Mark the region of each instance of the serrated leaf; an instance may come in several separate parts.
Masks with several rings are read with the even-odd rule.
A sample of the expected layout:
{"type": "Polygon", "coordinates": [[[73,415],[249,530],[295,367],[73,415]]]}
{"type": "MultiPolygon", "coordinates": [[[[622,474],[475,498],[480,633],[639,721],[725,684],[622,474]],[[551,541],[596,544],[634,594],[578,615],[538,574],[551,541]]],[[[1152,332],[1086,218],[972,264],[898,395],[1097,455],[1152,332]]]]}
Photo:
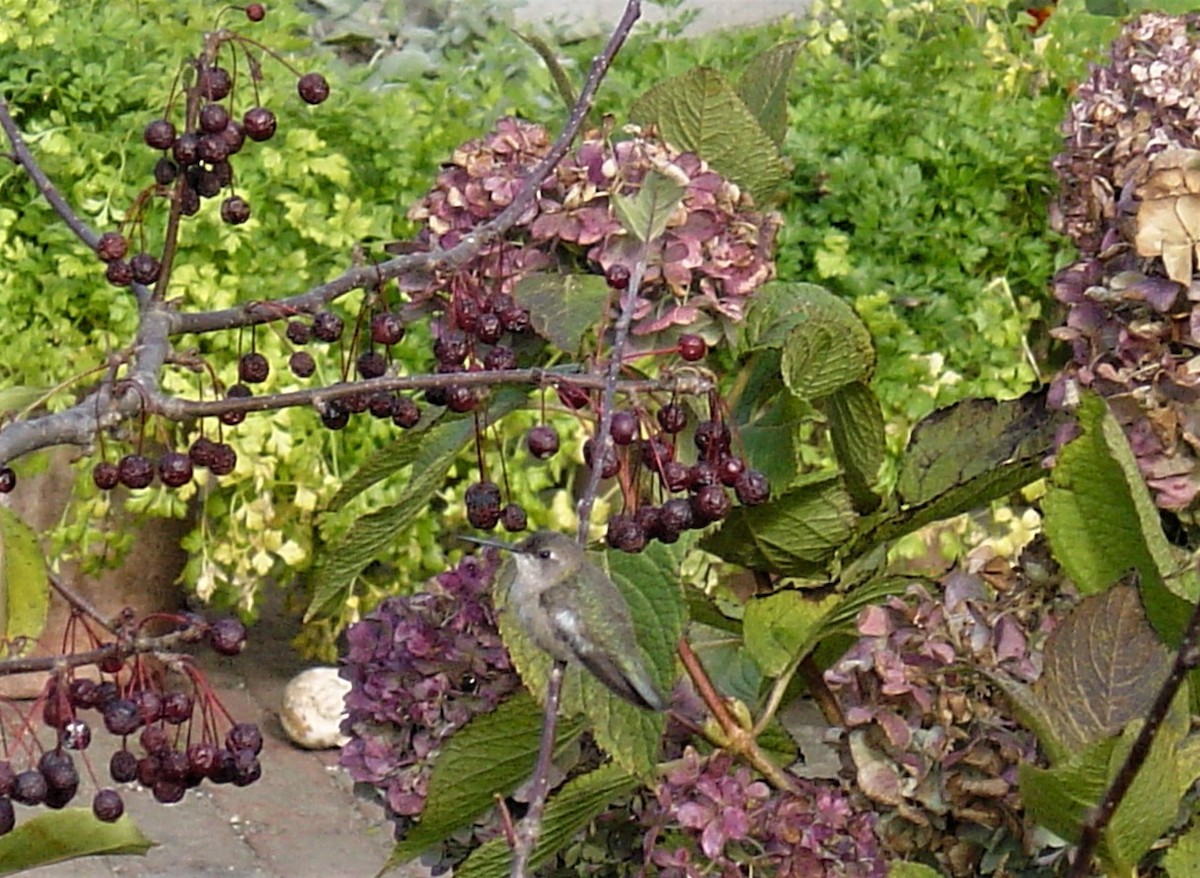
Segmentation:
{"type": "Polygon", "coordinates": [[[752,598],[747,602],[743,619],[743,629],[746,648],[765,675],[774,677],[782,674],[788,665],[816,646],[817,635],[830,611],[843,599],[843,595],[831,594],[818,598],[799,591],[788,590],[761,597],[752,598]]]}
{"type": "Polygon", "coordinates": [[[807,320],[809,312],[826,307],[837,308],[829,299],[834,296],[824,287],[811,283],[774,281],[763,285],[750,300],[739,338],[738,355],[769,349],[781,349],[793,329],[807,320]]]}
{"type": "MultiPolygon", "coordinates": [[[[544,712],[528,693],[520,692],[489,713],[477,716],[450,737],[436,757],[428,783],[426,803],[419,820],[395,846],[383,871],[389,870],[412,859],[461,828],[469,825],[495,804],[495,795],[508,796],[532,775],[539,749],[544,712]]],[[[576,740],[584,728],[580,718],[560,718],[557,729],[556,752],[576,740]]]]}
{"type": "Polygon", "coordinates": [[[632,121],[641,125],[654,125],[666,141],[683,150],[695,152],[719,173],[748,191],[758,204],[764,204],[782,184],[786,175],[778,149],[733,87],[718,71],[705,67],[697,67],[685,73],[659,83],[636,100],[628,113],[632,121]]]}
{"type": "MultiPolygon", "coordinates": [[[[748,407],[734,411],[734,417],[739,418],[737,431],[747,465],[764,473],[773,487],[781,491],[791,485],[799,471],[799,454],[797,446],[801,438],[797,425],[806,417],[811,417],[812,408],[786,391],[775,395],[766,405],[747,411],[748,407]]],[[[771,358],[769,353],[755,356],[751,372],[758,372],[758,366],[771,358]]],[[[778,383],[778,353],[774,357],[773,376],[778,383]]]]}
{"type": "Polygon", "coordinates": [[[1043,505],[1045,531],[1055,555],[1068,575],[1083,594],[1101,592],[1131,568],[1139,571],[1144,608],[1152,626],[1170,646],[1178,643],[1192,604],[1200,590],[1200,581],[1191,566],[1176,575],[1185,565],[1175,556],[1162,531],[1159,514],[1143,480],[1123,432],[1101,397],[1085,393],[1076,415],[1082,433],[1060,450],[1043,505]]]}
{"type": "MultiPolygon", "coordinates": [[[[625,230],[638,240],[644,243],[655,241],[662,236],[668,222],[684,195],[685,187],[658,171],[652,169],[646,173],[642,187],[632,196],[614,194],[609,197],[615,217],[625,230]]],[[[592,276],[603,283],[603,278],[592,276]]]]}
{"type": "Polygon", "coordinates": [[[801,41],[795,40],[777,45],[759,54],[748,63],[740,76],[737,87],[738,94],[764,130],[778,148],[782,148],[787,129],[787,98],[789,82],[801,41]]]}
{"type": "Polygon", "coordinates": [[[1118,739],[1112,738],[1096,742],[1085,751],[1049,768],[1037,767],[1029,763],[1018,764],[1018,784],[1022,802],[1029,817],[1062,838],[1071,841],[1078,841],[1082,824],[1088,812],[1101,798],[1108,785],[1108,766],[1118,739]]]}
{"type": "Polygon", "coordinates": [[[968,399],[934,412],[915,426],[903,459],[897,486],[902,502],[912,505],[924,504],[998,468],[1044,459],[1053,449],[1054,435],[1065,418],[1047,408],[1047,391],[1042,389],[1013,400],[968,399]]]}
{"type": "Polygon", "coordinates": [[[1176,839],[1163,857],[1162,864],[1169,878],[1193,878],[1200,873],[1200,825],[1194,825],[1189,831],[1176,839]]]}
{"type": "Polygon", "coordinates": [[[49,609],[49,577],[44,557],[35,533],[11,509],[0,507],[0,638],[11,642],[24,637],[31,646],[43,630],[49,609]]]}
{"type": "Polygon", "coordinates": [[[823,574],[836,551],[850,537],[856,518],[839,476],[821,475],[795,486],[779,497],[759,506],[749,507],[737,506],[730,513],[721,529],[701,540],[701,547],[727,560],[752,569],[769,570],[785,576],[805,577],[823,574]]]}
{"type": "Polygon", "coordinates": [[[432,425],[432,420],[400,433],[394,442],[373,454],[343,484],[329,502],[328,509],[332,512],[342,508],[351,500],[373,485],[398,472],[412,463],[421,449],[425,434],[432,425]]]}
{"type": "MultiPolygon", "coordinates": [[[[607,810],[614,800],[631,792],[640,785],[639,780],[614,764],[609,764],[569,781],[547,804],[540,836],[531,857],[531,868],[535,869],[547,861],[597,816],[607,810]]],[[[501,837],[487,842],[475,851],[455,872],[456,878],[507,878],[511,868],[511,852],[505,839],[501,837]]]]}
{"type": "Polygon", "coordinates": [[[574,355],[579,352],[584,337],[603,316],[611,291],[602,276],[585,274],[533,273],[522,278],[513,289],[513,298],[530,312],[530,322],[533,330],[563,352],[574,355]]]}
{"type": "Polygon", "coordinates": [[[1043,673],[1032,687],[1050,722],[1057,748],[1072,754],[1080,752],[1102,738],[1119,734],[1132,720],[1145,715],[1170,669],[1171,657],[1146,620],[1136,588],[1131,585],[1118,585],[1103,593],[1085,598],[1050,634],[1045,644],[1043,673]]]}
{"type": "Polygon", "coordinates": [[[841,387],[822,401],[829,424],[829,430],[834,452],[842,469],[846,487],[857,512],[865,515],[880,506],[881,499],[874,489],[886,450],[883,415],[879,401],[869,386],[862,382],[855,382],[841,387]]]}
{"type": "Polygon", "coordinates": [[[747,704],[756,703],[763,680],[763,674],[744,646],[740,632],[735,633],[703,624],[693,622],[688,629],[688,640],[717,691],[728,697],[737,699],[747,704]]]}
{"type": "Polygon", "coordinates": [[[312,575],[314,595],[304,617],[306,622],[321,614],[326,607],[347,597],[355,579],[367,564],[420,516],[428,513],[429,502],[440,486],[450,465],[474,434],[474,421],[467,419],[443,423],[429,430],[413,462],[411,475],[397,503],[362,516],[337,539],[323,547],[317,558],[312,575]]]}
{"type": "Polygon", "coordinates": [[[86,856],[133,854],[144,855],[155,843],[146,838],[128,815],[110,824],[95,819],[89,808],[69,808],[59,811],[42,813],[28,819],[22,819],[12,831],[0,838],[0,875],[7,875],[50,864],[86,856]]]}

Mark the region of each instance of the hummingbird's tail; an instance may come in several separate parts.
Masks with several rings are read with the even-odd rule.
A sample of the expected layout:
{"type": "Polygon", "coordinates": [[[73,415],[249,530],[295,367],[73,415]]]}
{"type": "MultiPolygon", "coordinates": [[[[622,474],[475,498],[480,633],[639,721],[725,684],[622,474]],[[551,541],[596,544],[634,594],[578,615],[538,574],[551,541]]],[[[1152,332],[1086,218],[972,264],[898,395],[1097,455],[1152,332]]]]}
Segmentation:
{"type": "Polygon", "coordinates": [[[628,667],[623,667],[611,658],[596,651],[590,651],[578,656],[581,663],[613,692],[625,700],[641,708],[656,711],[664,711],[667,706],[666,700],[653,683],[649,674],[639,661],[625,656],[626,661],[632,664],[628,667]]]}

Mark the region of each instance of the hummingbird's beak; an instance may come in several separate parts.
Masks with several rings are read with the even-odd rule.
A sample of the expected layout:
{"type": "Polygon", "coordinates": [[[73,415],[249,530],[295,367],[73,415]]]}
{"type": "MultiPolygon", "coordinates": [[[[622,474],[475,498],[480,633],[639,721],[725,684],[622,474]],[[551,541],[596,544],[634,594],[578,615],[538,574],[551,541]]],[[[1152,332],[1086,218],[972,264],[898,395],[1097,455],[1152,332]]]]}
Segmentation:
{"type": "Polygon", "coordinates": [[[458,539],[483,546],[487,546],[510,552],[517,552],[516,545],[492,538],[488,538],[459,534],[458,539]]]}

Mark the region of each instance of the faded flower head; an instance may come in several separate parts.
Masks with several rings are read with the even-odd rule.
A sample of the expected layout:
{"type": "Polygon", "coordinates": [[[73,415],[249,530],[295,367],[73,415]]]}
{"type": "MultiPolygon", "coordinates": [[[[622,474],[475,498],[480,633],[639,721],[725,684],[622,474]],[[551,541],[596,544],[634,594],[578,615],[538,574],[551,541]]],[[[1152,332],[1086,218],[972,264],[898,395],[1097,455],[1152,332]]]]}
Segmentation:
{"type": "MultiPolygon", "coordinates": [[[[685,193],[661,237],[651,243],[633,332],[642,335],[696,323],[700,318],[740,320],[747,295],[774,276],[773,250],[780,219],[755,210],[748,196],[692,153],[679,152],[648,131],[629,129],[630,138],[614,142],[601,132],[587,134],[578,149],[559,163],[506,239],[486,245],[475,258],[457,268],[414,279],[406,287],[415,297],[451,314],[486,310],[488,298],[496,293],[511,295],[517,282],[534,271],[559,271],[604,274],[616,266],[629,270],[637,257],[638,245],[616,219],[609,196],[637,194],[651,169],[668,169],[673,179],[686,181],[685,193]]],[[[460,146],[437,178],[436,186],[410,211],[409,217],[424,222],[423,244],[451,248],[475,227],[495,217],[511,203],[526,175],[549,150],[551,138],[543,127],[505,117],[491,134],[460,146]]]]}
{"type": "Polygon", "coordinates": [[[1069,408],[1084,387],[1103,394],[1122,426],[1158,507],[1180,510],[1194,506],[1200,493],[1200,346],[1200,286],[1195,281],[1200,204],[1200,15],[1175,16],[1146,12],[1126,25],[1113,44],[1110,63],[1093,69],[1077,91],[1064,127],[1064,148],[1054,163],[1062,188],[1052,216],[1056,228],[1072,237],[1082,257],[1055,277],[1054,295],[1068,307],[1067,320],[1051,333],[1069,346],[1073,360],[1052,383],[1051,403],[1069,408]]]}
{"type": "Polygon", "coordinates": [[[343,729],[352,738],[342,749],[340,762],[356,782],[376,787],[400,829],[424,807],[430,760],[443,740],[477,714],[491,711],[520,685],[499,634],[490,595],[491,580],[499,563],[495,551],[464,558],[457,567],[438,576],[423,593],[389,598],[347,631],[348,649],[340,674],[351,683],[343,729]]]}

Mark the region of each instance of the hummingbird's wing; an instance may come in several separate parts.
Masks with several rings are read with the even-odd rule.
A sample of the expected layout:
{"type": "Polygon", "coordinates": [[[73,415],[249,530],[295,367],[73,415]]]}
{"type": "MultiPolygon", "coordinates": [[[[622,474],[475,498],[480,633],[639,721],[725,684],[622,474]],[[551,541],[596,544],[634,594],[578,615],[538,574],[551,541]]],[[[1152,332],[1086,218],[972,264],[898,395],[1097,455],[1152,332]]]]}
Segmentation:
{"type": "Polygon", "coordinates": [[[631,622],[626,618],[608,618],[603,631],[595,630],[579,610],[574,589],[559,584],[542,591],[540,600],[556,636],[567,645],[571,653],[596,677],[617,695],[639,707],[659,711],[666,709],[665,699],[657,690],[642,660],[640,650],[634,637],[631,622]]]}

